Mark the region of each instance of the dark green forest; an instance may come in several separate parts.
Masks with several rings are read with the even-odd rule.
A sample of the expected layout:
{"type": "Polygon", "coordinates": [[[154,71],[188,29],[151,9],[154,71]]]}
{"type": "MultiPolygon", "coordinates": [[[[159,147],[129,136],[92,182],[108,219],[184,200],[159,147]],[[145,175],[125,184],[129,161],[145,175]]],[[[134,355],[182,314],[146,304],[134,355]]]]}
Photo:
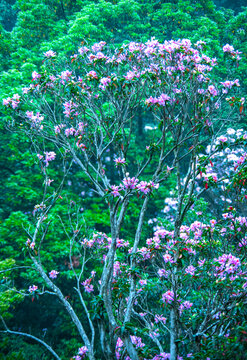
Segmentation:
{"type": "MultiPolygon", "coordinates": [[[[86,73],[88,62],[79,61],[78,48],[89,47],[102,41],[107,43],[110,52],[119,49],[116,57],[127,48],[129,43],[144,43],[156,39],[161,43],[172,40],[189,39],[191,43],[204,42],[206,57],[218,59],[212,77],[212,84],[218,84],[231,79],[239,79],[241,87],[236,87],[236,95],[227,101],[232,106],[222,105],[218,116],[212,111],[215,134],[198,125],[190,132],[178,161],[172,151],[180,146],[180,133],[156,119],[165,117],[158,107],[153,111],[151,106],[136,103],[130,116],[132,126],[119,128],[110,125],[114,115],[106,91],[97,114],[101,112],[106,125],[96,133],[112,138],[102,156],[103,166],[92,145],[96,131],[83,104],[78,105],[79,115],[87,124],[85,148],[95,176],[78,166],[79,160],[70,156],[62,145],[52,140],[50,133],[43,135],[27,129],[21,113],[14,115],[12,110],[1,105],[0,142],[0,329],[0,360],[47,360],[56,358],[36,337],[51,346],[62,360],[69,359],[153,359],[158,360],[170,358],[160,354],[168,353],[173,330],[167,330],[168,322],[159,331],[159,341],[152,342],[157,317],[147,311],[148,307],[155,309],[155,314],[168,318],[169,297],[157,305],[156,300],[169,291],[169,284],[164,286],[154,273],[161,265],[162,255],[158,254],[157,267],[152,259],[142,263],[123,247],[114,258],[123,266],[121,279],[112,282],[114,311],[120,315],[123,298],[131,297],[130,287],[142,280],[149,282],[140,310],[133,310],[133,317],[126,321],[121,319],[111,328],[105,295],[96,290],[96,282],[103,281],[103,260],[106,256],[102,249],[82,251],[81,243],[86,239],[94,239],[96,231],[103,239],[113,238],[112,213],[118,198],[100,183],[100,190],[96,187],[99,172],[106,172],[110,185],[121,181],[121,170],[126,179],[140,173],[144,162],[143,181],[149,182],[147,193],[121,195],[123,203],[129,197],[123,223],[120,227],[120,238],[133,246],[146,198],[150,197],[142,227],[139,248],[147,247],[146,240],[153,237],[155,231],[180,229],[177,236],[182,239],[181,233],[191,238],[186,228],[198,221],[212,226],[211,230],[205,225],[202,230],[205,241],[201,243],[195,261],[211,258],[213,262],[223,254],[238,254],[245,269],[240,274],[236,289],[232,279],[224,286],[222,278],[209,289],[214,280],[209,266],[192,279],[184,278],[180,290],[184,297],[191,293],[191,301],[199,308],[206,308],[214,295],[218,300],[216,309],[220,309],[220,303],[227,304],[224,310],[209,310],[207,314],[194,310],[182,318],[181,302],[175,298],[178,319],[175,332],[176,359],[219,360],[247,360],[247,333],[246,288],[241,281],[246,281],[247,179],[246,133],[246,101],[240,100],[247,96],[247,0],[172,0],[149,1],[139,0],[0,0],[0,101],[23,93],[23,88],[33,83],[41,87],[48,82],[48,76],[71,70],[75,76],[86,73]],[[241,172],[231,176],[228,185],[216,187],[214,180],[201,177],[193,188],[203,188],[201,195],[193,195],[185,179],[188,169],[194,168],[186,154],[201,155],[201,174],[210,164],[206,149],[211,140],[217,141],[214,150],[225,151],[228,145],[219,145],[219,135],[226,134],[229,127],[237,137],[235,145],[244,150],[241,172]],[[89,335],[92,330],[89,317],[95,325],[94,357],[77,351],[85,345],[69,312],[64,310],[70,303],[89,335]],[[56,270],[59,274],[53,281],[62,292],[65,300],[52,295],[51,275],[45,279],[33,264],[42,259],[45,274],[56,270]],[[160,131],[166,138],[166,163],[156,183],[153,177],[154,167],[158,166],[162,142],[157,142],[160,131]],[[76,289],[76,278],[92,284],[95,280],[95,292],[87,292],[81,304],[76,289]],[[38,221],[46,215],[50,224],[43,228],[35,248],[30,246],[38,221]],[[62,160],[57,159],[46,169],[36,155],[55,151],[62,160]],[[222,49],[227,44],[240,51],[241,60],[229,59],[222,49]],[[136,345],[136,353],[128,342],[130,335],[146,340],[145,346],[136,345]],[[112,354],[122,340],[126,349],[112,354]],[[179,201],[180,189],[183,199],[179,215],[176,205],[179,201]],[[137,312],[150,314],[149,322],[138,316],[137,312]],[[51,50],[56,53],[55,60],[43,56],[51,50]],[[199,331],[201,324],[210,318],[204,331],[199,331]],[[126,155],[126,165],[115,159],[126,155]],[[101,329],[104,333],[106,346],[101,344],[101,329]],[[78,274],[85,264],[85,272],[81,279],[78,274]],[[221,214],[230,213],[227,224],[221,214]],[[32,285],[38,285],[38,291],[29,290],[32,285]],[[35,79],[33,73],[43,74],[39,79],[35,79]],[[189,188],[184,193],[178,184],[189,188]],[[188,137],[198,132],[196,139],[188,137]],[[226,119],[223,124],[216,117],[226,119]],[[96,271],[96,280],[91,271],[96,271]],[[172,171],[179,168],[177,175],[172,171]],[[20,333],[30,334],[32,338],[20,333]]],[[[68,87],[59,84],[60,95],[49,94],[49,88],[41,97],[33,92],[32,106],[41,114],[55,103],[54,97],[59,106],[69,99],[78,99],[85,89],[73,80],[68,87]]],[[[164,249],[164,254],[174,257],[177,268],[173,275],[194,264],[189,255],[182,255],[182,250],[190,245],[182,243],[180,250],[164,249]]],[[[131,91],[138,95],[146,83],[150,85],[146,92],[151,97],[160,95],[158,85],[152,85],[151,74],[149,79],[131,88],[131,80],[124,88],[126,99],[131,91]]],[[[105,64],[95,63],[94,70],[114,82],[105,64]]],[[[121,95],[116,84],[111,99],[120,103],[121,95]]],[[[87,73],[86,80],[94,90],[97,78],[87,73]]],[[[223,171],[223,156],[211,161],[223,171]]],[[[58,119],[66,118],[62,109],[54,111],[58,119]]],[[[136,63],[133,69],[125,65],[124,72],[138,68],[138,60],[128,60],[136,63]]],[[[194,100],[189,99],[186,106],[189,114],[194,100]]],[[[165,85],[172,87],[176,77],[165,85]]],[[[186,84],[194,79],[193,71],[186,84]]],[[[116,213],[121,216],[121,208],[116,208],[116,213]]],[[[30,109],[23,104],[23,113],[30,109]]],[[[236,149],[231,154],[239,155],[236,149]]]]}

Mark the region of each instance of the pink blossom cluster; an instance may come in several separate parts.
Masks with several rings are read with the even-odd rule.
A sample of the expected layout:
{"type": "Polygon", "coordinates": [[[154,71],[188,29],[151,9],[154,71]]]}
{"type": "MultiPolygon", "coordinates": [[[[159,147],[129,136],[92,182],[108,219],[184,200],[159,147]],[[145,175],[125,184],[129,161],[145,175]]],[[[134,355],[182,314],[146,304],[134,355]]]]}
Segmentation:
{"type": "Polygon", "coordinates": [[[78,51],[80,55],[83,55],[90,51],[90,49],[85,46],[84,46],[80,48],[79,47],[78,51]]]}
{"type": "Polygon", "coordinates": [[[32,81],[39,80],[37,79],[41,78],[41,74],[40,74],[35,71],[33,71],[32,74],[32,81]]]}
{"type": "Polygon", "coordinates": [[[102,247],[108,247],[110,241],[107,235],[103,233],[99,232],[95,233],[94,233],[91,239],[84,238],[81,242],[81,245],[86,247],[91,248],[95,245],[97,247],[101,246],[102,247]]]}
{"type": "Polygon", "coordinates": [[[89,71],[86,75],[88,79],[98,79],[97,73],[95,71],[91,70],[92,71],[89,71]]]}
{"type": "Polygon", "coordinates": [[[181,315],[182,313],[185,309],[190,309],[193,305],[194,304],[188,301],[184,301],[180,306],[179,309],[181,315]]]}
{"type": "Polygon", "coordinates": [[[62,85],[63,83],[64,85],[66,81],[67,82],[71,79],[72,75],[72,71],[66,70],[62,72],[61,71],[60,77],[62,85]]]}
{"type": "Polygon", "coordinates": [[[195,274],[196,269],[193,265],[189,265],[185,270],[185,274],[190,274],[188,275],[194,276],[195,274]]]}
{"type": "Polygon", "coordinates": [[[87,279],[83,282],[82,283],[83,287],[84,285],[84,290],[88,293],[90,293],[94,291],[94,287],[91,283],[92,279],[92,277],[87,279]]]}
{"type": "Polygon", "coordinates": [[[28,291],[31,293],[35,292],[38,288],[38,286],[34,285],[31,286],[30,285],[28,291]]]}
{"type": "Polygon", "coordinates": [[[38,154],[37,153],[37,157],[40,159],[38,160],[44,160],[45,166],[47,167],[49,166],[49,162],[55,160],[56,154],[56,153],[52,151],[50,152],[44,152],[44,155],[38,154]]]}
{"type": "Polygon", "coordinates": [[[129,247],[129,241],[125,241],[125,240],[117,238],[116,241],[116,247],[118,248],[122,248],[129,247]]]}
{"type": "Polygon", "coordinates": [[[103,49],[106,44],[106,42],[102,41],[98,42],[100,43],[94,43],[91,48],[93,52],[97,52],[103,50],[103,49]]]}
{"type": "Polygon", "coordinates": [[[123,179],[123,185],[125,188],[126,189],[135,189],[139,181],[138,179],[134,177],[130,178],[131,177],[127,177],[123,179]]]}
{"type": "Polygon", "coordinates": [[[29,120],[31,124],[31,127],[34,127],[41,130],[43,129],[42,121],[44,120],[44,116],[41,115],[40,112],[37,112],[36,115],[32,112],[34,111],[26,111],[25,115],[29,120]]]}
{"type": "Polygon", "coordinates": [[[216,265],[215,267],[216,271],[216,275],[217,275],[222,278],[223,277],[224,277],[226,273],[229,274],[233,274],[238,272],[241,265],[240,259],[231,254],[224,254],[218,258],[214,259],[215,262],[219,264],[219,266],[216,265]]]}
{"type": "Polygon", "coordinates": [[[171,290],[169,290],[163,294],[162,295],[162,301],[165,303],[171,304],[174,300],[174,292],[171,290]]]}
{"type": "Polygon", "coordinates": [[[18,94],[14,94],[12,98],[10,97],[9,97],[5,99],[3,99],[3,105],[6,106],[10,106],[14,109],[16,109],[18,106],[20,102],[20,95],[18,94]]]}
{"type": "Polygon", "coordinates": [[[216,96],[218,95],[218,91],[216,89],[214,85],[210,85],[209,87],[208,85],[208,91],[211,95],[216,96]]]}
{"type": "Polygon", "coordinates": [[[104,89],[105,91],[107,87],[111,82],[111,78],[109,77],[104,77],[100,79],[100,83],[99,88],[104,91],[104,89]]]}
{"type": "Polygon", "coordinates": [[[33,240],[32,243],[30,239],[27,239],[26,244],[26,246],[33,250],[35,247],[35,243],[33,240]]]}
{"type": "Polygon", "coordinates": [[[236,60],[240,60],[242,58],[239,56],[241,53],[241,52],[237,50],[234,50],[234,47],[228,44],[227,44],[223,46],[223,51],[224,53],[228,53],[231,57],[231,58],[236,60]]]}
{"type": "MultiPolygon", "coordinates": [[[[145,181],[139,181],[138,179],[134,177],[131,178],[128,176],[123,179],[123,183],[117,186],[118,185],[111,185],[111,193],[114,197],[118,197],[122,195],[119,193],[123,190],[137,190],[137,191],[145,194],[145,195],[149,193],[154,189],[158,189],[160,184],[156,184],[152,181],[149,182],[145,181]]],[[[121,159],[121,163],[123,163],[122,161],[125,159],[121,159]]]]}
{"type": "Polygon", "coordinates": [[[165,316],[159,315],[156,314],[154,319],[155,323],[163,322],[161,323],[165,324],[167,320],[167,318],[163,317],[165,316]]]}
{"type": "Polygon", "coordinates": [[[152,104],[153,105],[157,104],[161,106],[163,106],[167,105],[167,102],[171,102],[173,100],[166,94],[162,94],[158,97],[152,97],[152,96],[147,99],[146,99],[145,103],[148,105],[152,104]]]}
{"type": "Polygon", "coordinates": [[[173,257],[167,252],[163,255],[163,258],[166,264],[167,263],[173,263],[174,261],[173,257]]]}
{"type": "Polygon", "coordinates": [[[122,339],[118,337],[116,344],[115,355],[116,355],[116,359],[119,360],[121,356],[121,351],[124,344],[122,340],[120,340],[122,339]]]}
{"type": "Polygon", "coordinates": [[[221,82],[221,83],[223,87],[222,92],[223,94],[227,94],[230,88],[231,89],[235,84],[238,87],[240,87],[239,80],[237,79],[233,81],[227,80],[223,82],[221,82]]]}
{"type": "Polygon", "coordinates": [[[114,160],[114,161],[116,165],[117,168],[119,166],[117,165],[121,165],[126,164],[126,162],[125,158],[121,158],[119,157],[114,160]]]}
{"type": "Polygon", "coordinates": [[[136,346],[136,348],[141,348],[145,346],[146,345],[142,342],[142,338],[137,336],[131,335],[130,336],[132,344],[136,346]]]}
{"type": "Polygon", "coordinates": [[[86,346],[82,346],[82,347],[78,349],[78,355],[74,356],[73,359],[78,360],[79,360],[83,359],[86,355],[88,351],[88,348],[86,346]]]}
{"type": "Polygon", "coordinates": [[[122,272],[121,269],[121,265],[119,261],[115,261],[113,267],[113,278],[115,278],[122,272]]]}
{"type": "Polygon", "coordinates": [[[75,114],[76,108],[79,106],[76,104],[71,100],[69,101],[68,101],[63,104],[64,108],[63,114],[64,112],[65,117],[69,118],[73,115],[78,115],[76,112],[75,114]]]}
{"type": "Polygon", "coordinates": [[[54,128],[55,135],[56,134],[60,134],[62,129],[67,126],[64,124],[58,124],[60,125],[56,125],[54,128]]]}
{"type": "Polygon", "coordinates": [[[58,274],[59,274],[59,272],[55,270],[53,270],[49,272],[49,277],[52,279],[56,279],[58,274]]]}
{"type": "Polygon", "coordinates": [[[52,50],[48,50],[48,51],[43,53],[44,56],[48,58],[52,58],[56,56],[56,53],[52,50]]]}

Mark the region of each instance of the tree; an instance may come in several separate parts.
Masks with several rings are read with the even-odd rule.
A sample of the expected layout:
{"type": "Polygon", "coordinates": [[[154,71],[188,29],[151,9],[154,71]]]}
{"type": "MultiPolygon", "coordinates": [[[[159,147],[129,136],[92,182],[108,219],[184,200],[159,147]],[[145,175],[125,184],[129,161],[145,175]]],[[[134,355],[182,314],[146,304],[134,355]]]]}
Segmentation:
{"type": "MultiPolygon", "coordinates": [[[[3,100],[15,129],[26,133],[31,139],[44,180],[44,194],[40,203],[35,206],[32,219],[25,228],[28,235],[26,250],[31,261],[27,260],[27,266],[39,285],[30,284],[28,291],[13,288],[7,275],[11,269],[7,265],[3,266],[4,288],[19,292],[23,296],[51,296],[60,300],[83,343],[75,358],[138,359],[176,359],[181,355],[198,359],[212,354],[209,340],[216,342],[218,354],[222,348],[222,336],[237,329],[236,318],[239,322],[246,295],[246,277],[245,246],[246,218],[237,216],[232,206],[222,219],[198,220],[199,212],[193,213],[192,208],[200,207],[201,196],[209,190],[221,185],[224,178],[233,179],[240,200],[245,201],[246,186],[242,176],[246,168],[246,133],[236,132],[234,146],[238,154],[235,169],[226,164],[226,168],[214,169],[212,159],[220,155],[231,143],[229,136],[223,136],[228,120],[243,113],[244,98],[238,95],[239,80],[228,80],[217,83],[211,80],[211,72],[218,63],[203,52],[206,43],[198,41],[193,48],[189,40],[172,41],[161,43],[154,39],[143,44],[133,42],[114,49],[101,42],[90,47],[82,46],[66,65],[61,66],[52,50],[46,52],[43,71],[32,73],[32,84],[24,88],[21,96],[17,94],[3,100]],[[67,238],[67,269],[51,267],[50,257],[54,244],[48,240],[57,235],[54,223],[66,177],[74,167],[79,167],[83,175],[82,189],[88,196],[90,187],[108,209],[109,223],[104,234],[100,229],[90,230],[84,222],[80,207],[73,201],[69,202],[67,219],[57,214],[67,238]],[[156,200],[157,193],[165,187],[169,177],[174,177],[176,184],[174,189],[175,203],[173,217],[156,228],[152,237],[146,240],[142,235],[149,203],[156,200]],[[138,218],[127,239],[121,239],[128,211],[132,211],[131,203],[135,204],[138,218]],[[140,114],[148,133],[136,150],[140,114]],[[59,278],[73,278],[70,297],[63,294],[63,285],[59,278]],[[108,162],[114,165],[109,172],[108,162]],[[236,89],[234,96],[229,93],[236,89]]],[[[233,62],[239,61],[239,52],[228,44],[222,49],[233,62]]],[[[61,358],[47,343],[31,334],[20,332],[24,336],[31,336],[45,346],[57,359],[61,358]]],[[[17,334],[9,329],[3,317],[3,332],[17,334]]]]}

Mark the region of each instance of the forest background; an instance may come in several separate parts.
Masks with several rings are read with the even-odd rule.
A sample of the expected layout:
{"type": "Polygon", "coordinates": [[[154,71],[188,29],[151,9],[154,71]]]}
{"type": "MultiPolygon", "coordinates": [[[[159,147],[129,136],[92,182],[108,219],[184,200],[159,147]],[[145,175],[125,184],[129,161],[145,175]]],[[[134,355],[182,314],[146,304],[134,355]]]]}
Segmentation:
{"type": "MultiPolygon", "coordinates": [[[[102,40],[115,45],[131,41],[140,41],[144,42],[153,37],[161,41],[186,38],[194,43],[199,40],[206,41],[210,55],[218,57],[224,44],[229,43],[242,52],[242,59],[237,68],[231,70],[234,77],[240,79],[243,95],[247,93],[247,12],[246,1],[177,0],[171,1],[145,1],[123,0],[119,1],[47,0],[27,0],[8,1],[0,0],[0,99],[5,98],[19,92],[30,80],[30,74],[34,71],[39,71],[42,65],[43,53],[51,49],[59,54],[59,61],[64,62],[67,55],[72,56],[81,44],[91,44],[102,40]]],[[[23,134],[17,134],[6,130],[5,118],[2,113],[0,122],[1,138],[0,167],[1,171],[0,186],[0,250],[0,263],[3,269],[16,258],[20,266],[26,257],[23,248],[27,238],[23,226],[27,225],[35,204],[39,203],[43,193],[40,185],[43,181],[30,140],[23,134]]],[[[1,293],[0,304],[0,313],[8,320],[9,328],[25,330],[49,339],[49,343],[55,343],[57,351],[62,351],[64,359],[69,358],[81,344],[62,309],[51,297],[31,299],[10,291],[0,284],[1,293]]],[[[82,194],[85,181],[82,174],[73,168],[66,179],[63,190],[64,201],[57,210],[61,216],[66,216],[67,200],[76,202],[82,208],[84,218],[88,228],[108,232],[109,217],[103,202],[92,192],[86,197],[82,194]]],[[[0,348],[0,359],[8,360],[15,359],[50,359],[49,355],[44,354],[42,347],[21,337],[8,336],[1,333],[0,348]]],[[[63,242],[64,234],[62,226],[57,223],[53,225],[56,230],[56,238],[49,237],[51,251],[46,255],[46,262],[54,264],[54,268],[63,269],[63,291],[69,297],[74,297],[70,292],[71,275],[66,262],[67,250],[63,242]]],[[[169,188],[164,189],[149,210],[149,219],[163,217],[156,209],[165,206],[165,199],[170,197],[170,191],[175,185],[172,179],[169,188]]],[[[212,215],[216,217],[220,214],[222,205],[215,202],[210,193],[203,198],[208,202],[206,216],[212,215]]],[[[12,279],[16,286],[29,288],[34,274],[24,272],[12,279]]],[[[238,334],[233,345],[233,353],[247,351],[245,340],[241,342],[238,334]]],[[[126,236],[133,230],[132,225],[136,215],[134,205],[124,231],[126,236]]],[[[144,121],[139,121],[139,142],[146,136],[144,121]]],[[[152,228],[146,222],[145,227],[146,238],[150,235],[152,228]]],[[[219,75],[225,75],[230,70],[222,66],[219,75]]],[[[245,117],[243,115],[240,126],[247,130],[245,117]]],[[[109,165],[114,178],[114,165],[109,165]]],[[[244,331],[245,320],[240,331],[244,331]]],[[[0,281],[5,282],[4,275],[0,281]]],[[[60,169],[53,169],[58,173],[60,169]]]]}

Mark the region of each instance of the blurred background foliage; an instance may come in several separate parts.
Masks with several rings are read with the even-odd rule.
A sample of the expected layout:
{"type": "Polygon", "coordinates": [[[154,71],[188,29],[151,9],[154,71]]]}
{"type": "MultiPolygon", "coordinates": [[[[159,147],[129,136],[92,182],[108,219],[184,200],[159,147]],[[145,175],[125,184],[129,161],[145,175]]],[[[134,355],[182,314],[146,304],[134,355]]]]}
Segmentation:
{"type": "MultiPolygon", "coordinates": [[[[226,76],[230,70],[235,78],[239,78],[244,94],[247,90],[247,13],[246,0],[175,0],[171,1],[165,0],[101,0],[97,1],[79,0],[0,0],[0,98],[11,96],[31,81],[31,71],[38,71],[42,65],[43,53],[51,49],[57,52],[61,61],[68,55],[72,55],[81,44],[90,44],[102,40],[114,45],[130,41],[145,41],[155,36],[159,41],[172,39],[189,38],[193,42],[204,40],[208,45],[208,53],[218,58],[221,65],[217,77],[226,76]],[[221,49],[227,42],[242,52],[242,60],[235,69],[229,69],[220,62],[223,58],[221,49]]],[[[28,259],[24,249],[27,235],[24,229],[32,225],[32,213],[34,206],[42,201],[44,180],[36,160],[36,154],[29,139],[22,133],[13,133],[6,128],[7,118],[1,113],[0,132],[0,167],[1,171],[0,186],[0,249],[0,270],[28,263],[28,259]]],[[[94,229],[109,233],[109,217],[102,199],[96,197],[84,175],[73,165],[66,179],[62,194],[62,198],[51,212],[52,222],[42,250],[41,256],[47,270],[56,269],[63,275],[62,289],[76,308],[76,300],[71,290],[74,281],[67,261],[68,240],[63,227],[69,228],[67,214],[76,211],[80,214],[86,237],[94,229]]],[[[5,288],[5,275],[0,277],[0,313],[8,322],[10,328],[30,332],[54,344],[63,359],[68,359],[80,345],[75,330],[58,302],[47,296],[32,298],[23,296],[5,288]]],[[[32,341],[17,337],[0,335],[0,360],[50,359],[50,355],[32,341]]],[[[163,217],[159,210],[164,207],[164,198],[171,196],[171,192],[175,187],[175,180],[171,177],[168,183],[162,186],[149,209],[149,219],[163,217]]],[[[35,274],[23,267],[22,272],[13,271],[9,286],[27,289],[33,282],[42,289],[42,284],[35,274]]],[[[133,235],[138,214],[136,207],[138,199],[133,199],[122,233],[123,238],[130,241],[133,235]]],[[[143,138],[153,134],[145,130],[143,118],[148,118],[148,114],[141,113],[132,146],[137,149],[143,138]]],[[[62,176],[62,171],[57,165],[50,170],[50,177],[58,183],[62,176]]],[[[152,226],[146,221],[143,240],[152,235],[152,226]]],[[[109,166],[110,177],[113,181],[117,174],[113,166],[109,166]]],[[[242,342],[237,347],[236,351],[242,351],[242,342]]],[[[113,160],[113,155],[109,154],[109,165],[113,160]]],[[[133,159],[132,166],[136,166],[137,159],[133,159]]],[[[190,212],[191,220],[196,213],[190,212]]],[[[201,208],[206,207],[202,200],[201,208]]],[[[51,186],[51,195],[55,187],[51,186]]],[[[244,120],[241,125],[246,128],[244,120]]]]}

